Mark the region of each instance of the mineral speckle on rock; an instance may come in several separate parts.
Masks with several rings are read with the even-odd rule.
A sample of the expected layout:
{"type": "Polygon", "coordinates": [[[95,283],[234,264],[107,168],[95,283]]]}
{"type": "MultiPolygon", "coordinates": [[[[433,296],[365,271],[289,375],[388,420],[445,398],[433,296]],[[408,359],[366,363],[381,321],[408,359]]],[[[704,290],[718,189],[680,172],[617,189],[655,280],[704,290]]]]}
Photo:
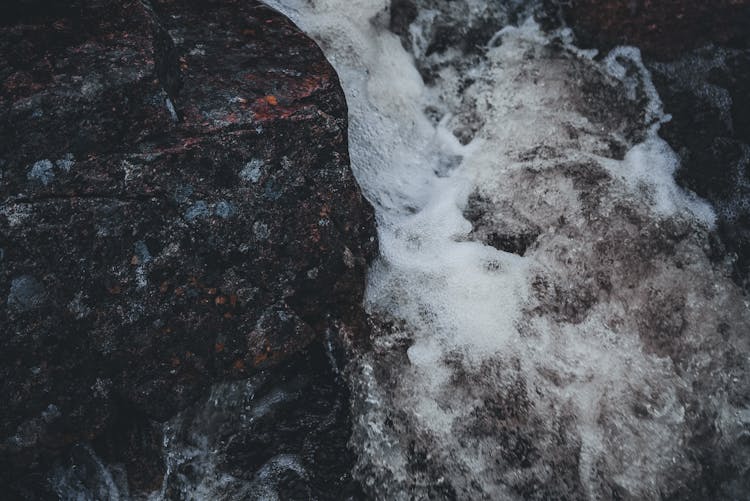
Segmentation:
{"type": "Polygon", "coordinates": [[[43,303],[45,292],[44,287],[38,280],[31,276],[25,275],[12,280],[10,284],[10,289],[7,298],[7,308],[19,312],[24,312],[39,308],[43,303]]]}
{"type": "Polygon", "coordinates": [[[255,183],[260,179],[263,162],[258,159],[254,159],[244,165],[239,175],[242,180],[251,182],[255,183]]]}
{"type": "Polygon", "coordinates": [[[54,179],[53,165],[51,161],[47,160],[41,160],[34,163],[28,173],[28,178],[38,181],[45,185],[46,185],[53,181],[54,179]]]}

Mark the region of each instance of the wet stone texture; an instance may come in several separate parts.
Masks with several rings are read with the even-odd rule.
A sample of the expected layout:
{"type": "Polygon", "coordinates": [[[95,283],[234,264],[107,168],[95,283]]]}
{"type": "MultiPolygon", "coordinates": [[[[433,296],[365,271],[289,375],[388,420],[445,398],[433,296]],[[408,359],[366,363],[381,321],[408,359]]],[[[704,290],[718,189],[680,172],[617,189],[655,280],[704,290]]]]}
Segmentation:
{"type": "Polygon", "coordinates": [[[567,1],[553,0],[549,3],[560,6],[566,19],[572,22],[580,45],[608,50],[617,45],[637,45],[647,56],[663,59],[679,56],[682,52],[711,43],[733,46],[747,46],[747,26],[750,21],[749,2],[745,0],[717,0],[710,2],[695,0],[572,0],[567,1]]]}
{"type": "Polygon", "coordinates": [[[90,439],[108,443],[105,455],[125,464],[135,489],[158,488],[163,464],[153,427],[194,402],[216,381],[245,378],[304,352],[327,333],[357,332],[362,326],[361,302],[366,265],[377,250],[372,210],[360,193],[348,166],[346,104],[336,76],[315,44],[283,17],[254,1],[155,0],[151,2],[95,0],[62,3],[30,0],[3,4],[0,17],[0,327],[0,482],[9,495],[24,498],[44,497],[43,471],[74,443],[90,439]]]}
{"type": "Polygon", "coordinates": [[[568,2],[553,1],[575,32],[578,45],[600,49],[605,53],[615,45],[626,44],[637,46],[643,51],[645,65],[652,71],[654,83],[672,120],[663,126],[660,133],[681,157],[682,165],[677,175],[678,182],[711,202],[715,207],[718,218],[717,240],[714,249],[716,258],[734,260],[736,281],[747,289],[750,284],[750,178],[747,170],[750,159],[750,104],[747,89],[750,83],[750,0],[725,0],[714,2],[687,0],[654,1],[608,0],[575,0],[568,2]]]}

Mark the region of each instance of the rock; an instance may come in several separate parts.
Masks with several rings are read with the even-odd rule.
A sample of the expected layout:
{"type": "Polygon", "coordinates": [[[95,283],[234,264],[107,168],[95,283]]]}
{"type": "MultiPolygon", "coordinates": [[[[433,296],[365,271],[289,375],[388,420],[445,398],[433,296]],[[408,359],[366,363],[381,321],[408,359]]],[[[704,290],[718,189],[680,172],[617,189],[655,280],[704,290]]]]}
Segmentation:
{"type": "Polygon", "coordinates": [[[220,382],[212,385],[207,395],[160,426],[150,426],[137,415],[122,414],[115,431],[100,436],[93,445],[76,444],[51,471],[48,481],[61,499],[143,499],[155,493],[158,499],[363,499],[358,483],[352,480],[349,470],[355,458],[346,446],[352,431],[349,394],[337,369],[329,360],[330,355],[319,342],[304,353],[292,357],[270,371],[260,371],[243,380],[220,382]],[[124,470],[117,462],[125,453],[138,457],[124,470]]]}
{"type": "Polygon", "coordinates": [[[727,254],[734,263],[734,278],[747,289],[750,285],[750,145],[750,101],[746,90],[750,84],[750,51],[716,46],[710,46],[687,52],[674,61],[649,63],[655,84],[672,119],[661,129],[661,134],[680,155],[682,164],[677,174],[678,182],[713,203],[718,217],[717,233],[721,240],[714,251],[716,259],[724,259],[727,254]]]}
{"type": "Polygon", "coordinates": [[[328,331],[362,329],[364,273],[377,248],[372,209],[361,195],[348,166],[346,104],[336,75],[316,45],[285,18],[255,1],[132,1],[96,0],[66,3],[30,0],[4,5],[0,25],[0,332],[0,399],[0,482],[12,492],[28,493],[39,473],[73,443],[116,433],[125,414],[144,424],[129,443],[144,441],[152,422],[166,420],[198,399],[213,382],[246,377],[301,353],[328,331]]]}
{"type": "Polygon", "coordinates": [[[617,45],[636,45],[649,57],[669,59],[687,50],[699,47],[708,43],[747,47],[747,27],[750,22],[750,3],[746,0],[719,0],[712,2],[703,2],[699,0],[675,0],[663,1],[641,0],[574,0],[570,1],[552,0],[553,4],[559,5],[565,18],[576,31],[578,45],[608,50],[617,45]]]}
{"type": "Polygon", "coordinates": [[[746,289],[750,286],[750,179],[748,172],[750,161],[750,102],[746,90],[750,84],[750,0],[707,2],[676,0],[668,2],[637,2],[621,0],[577,0],[568,4],[559,3],[566,20],[575,31],[578,44],[606,51],[616,44],[631,44],[641,49],[667,113],[673,118],[661,128],[660,133],[680,156],[682,165],[677,173],[678,182],[712,203],[717,213],[717,237],[713,252],[716,259],[734,261],[736,281],[746,289]]]}

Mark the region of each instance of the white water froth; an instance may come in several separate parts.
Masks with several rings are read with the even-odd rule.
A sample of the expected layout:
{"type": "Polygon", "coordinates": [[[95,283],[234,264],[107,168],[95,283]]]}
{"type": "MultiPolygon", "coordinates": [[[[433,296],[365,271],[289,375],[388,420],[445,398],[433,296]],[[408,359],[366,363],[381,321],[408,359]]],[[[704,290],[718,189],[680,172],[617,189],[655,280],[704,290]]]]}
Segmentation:
{"type": "MultiPolygon", "coordinates": [[[[384,499],[439,498],[607,498],[654,499],[688,492],[716,454],[747,472],[746,452],[732,450],[732,441],[748,434],[748,307],[723,270],[711,265],[703,251],[715,216],[708,205],[674,184],[677,156],[658,135],[659,125],[668,119],[637,49],[619,47],[599,64],[590,54],[559,47],[531,20],[518,27],[499,27],[480,64],[466,69],[454,49],[439,55],[435,81],[425,86],[413,58],[427,58],[427,37],[420,24],[436,19],[437,11],[423,9],[409,29],[413,55],[387,27],[388,0],[273,0],[268,3],[285,13],[318,41],[339,74],[349,102],[352,169],[377,213],[381,255],[370,271],[366,308],[381,324],[373,335],[372,351],[357,354],[352,375],[356,428],[352,443],[359,456],[356,472],[373,496],[384,499]],[[704,419],[722,434],[706,453],[695,444],[704,419]],[[586,102],[589,80],[625,103],[586,102]],[[482,122],[467,145],[453,133],[467,126],[471,115],[482,122]],[[529,235],[531,242],[515,252],[505,252],[505,239],[529,235]],[[617,145],[627,147],[624,156],[617,155],[617,145]],[[465,215],[480,212],[472,222],[465,215]]],[[[729,481],[723,493],[741,488],[729,481]]]]}
{"type": "MultiPolygon", "coordinates": [[[[232,439],[231,431],[241,437],[258,420],[267,419],[280,406],[295,398],[295,382],[274,387],[269,392],[255,398],[263,376],[241,381],[220,383],[212,386],[209,396],[195,406],[178,414],[162,425],[163,433],[164,475],[161,488],[151,492],[130,492],[125,465],[116,463],[107,465],[88,444],[75,445],[67,464],[55,467],[50,478],[51,485],[61,500],[90,501],[156,501],[177,499],[186,501],[235,500],[279,501],[285,498],[279,491],[291,473],[302,479],[308,480],[308,473],[299,456],[291,453],[272,454],[254,471],[233,471],[224,465],[227,441],[232,439]]],[[[268,455],[268,451],[248,450],[250,454],[268,455]]]]}

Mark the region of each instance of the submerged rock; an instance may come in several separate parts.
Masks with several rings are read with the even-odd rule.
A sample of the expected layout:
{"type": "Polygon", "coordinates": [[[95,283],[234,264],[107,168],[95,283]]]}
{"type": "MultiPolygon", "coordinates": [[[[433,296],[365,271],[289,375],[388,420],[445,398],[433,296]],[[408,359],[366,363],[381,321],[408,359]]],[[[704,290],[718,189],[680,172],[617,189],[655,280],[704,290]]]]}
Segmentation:
{"type": "Polygon", "coordinates": [[[363,198],[348,166],[346,104],[336,75],[316,45],[284,17],[255,1],[93,1],[68,3],[29,1],[4,6],[0,31],[0,338],[3,348],[0,358],[0,480],[5,490],[21,497],[41,497],[39,474],[73,443],[123,433],[123,445],[110,447],[111,460],[122,462],[139,489],[157,487],[164,468],[152,422],[167,420],[202,396],[213,382],[244,378],[302,352],[328,332],[361,330],[364,272],[377,249],[372,209],[363,198]]]}
{"type": "Polygon", "coordinates": [[[624,44],[636,46],[643,52],[645,63],[653,75],[655,86],[664,103],[665,112],[671,115],[671,120],[662,127],[660,133],[680,156],[681,164],[676,176],[678,183],[712,202],[717,212],[717,237],[713,250],[715,259],[728,259],[734,263],[734,277],[746,290],[750,284],[750,128],[750,103],[746,90],[750,83],[750,2],[744,0],[709,2],[678,0],[667,2],[640,2],[621,0],[580,0],[561,2],[550,2],[560,6],[564,19],[575,32],[578,44],[607,52],[613,45],[624,44]]]}

